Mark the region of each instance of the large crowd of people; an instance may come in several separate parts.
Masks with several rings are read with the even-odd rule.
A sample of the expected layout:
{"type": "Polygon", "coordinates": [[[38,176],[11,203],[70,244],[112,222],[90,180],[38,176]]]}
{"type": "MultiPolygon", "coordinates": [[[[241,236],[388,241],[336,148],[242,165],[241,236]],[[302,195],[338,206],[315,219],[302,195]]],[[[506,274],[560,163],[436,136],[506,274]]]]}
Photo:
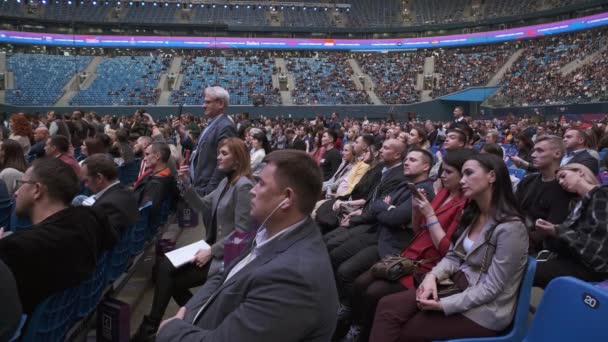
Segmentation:
{"type": "Polygon", "coordinates": [[[138,215],[138,208],[152,201],[152,213],[158,213],[164,200],[182,201],[202,214],[208,246],[193,253],[191,262],[178,267],[165,257],[157,258],[153,304],[132,338],[136,341],[236,340],[249,341],[409,341],[498,336],[512,323],[528,256],[539,256],[533,285],[544,289],[553,278],[569,275],[592,282],[608,279],[608,185],[601,185],[598,175],[607,168],[608,117],[596,122],[546,121],[539,117],[473,120],[456,106],[453,120],[436,122],[382,120],[373,121],[336,114],[309,119],[251,118],[247,114],[227,115],[231,94],[218,86],[204,89],[204,118],[185,113],[175,118],[154,118],[142,109],[127,117],[102,117],[92,112],[15,113],[5,118],[0,152],[0,201],[15,203],[15,214],[32,225],[9,233],[10,226],[0,230],[0,268],[4,289],[17,299],[0,312],[0,333],[14,329],[22,312],[30,315],[47,296],[69,289],[89,278],[101,256],[113,248],[138,215]],[[140,173],[133,184],[121,184],[116,174],[119,166],[136,163],[140,173]],[[162,320],[171,298],[181,307],[172,319],[162,320]],[[414,268],[392,268],[397,257],[399,263],[414,262],[414,268]],[[510,173],[515,168],[527,175],[514,180],[510,173]],[[234,237],[250,242],[235,250],[234,237]],[[202,285],[196,293],[190,289],[202,285]]]}

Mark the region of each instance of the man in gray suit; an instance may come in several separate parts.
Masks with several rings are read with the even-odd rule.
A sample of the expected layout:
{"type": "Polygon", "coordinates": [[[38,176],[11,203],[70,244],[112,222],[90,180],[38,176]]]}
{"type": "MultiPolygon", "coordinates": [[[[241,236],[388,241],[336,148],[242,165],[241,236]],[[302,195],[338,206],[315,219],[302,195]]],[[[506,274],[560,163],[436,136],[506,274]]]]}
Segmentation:
{"type": "Polygon", "coordinates": [[[217,86],[205,88],[205,95],[203,107],[205,111],[205,115],[208,119],[208,125],[200,135],[197,145],[191,156],[191,175],[193,185],[199,196],[204,196],[212,192],[217,186],[224,176],[224,174],[216,168],[216,163],[218,143],[223,139],[236,136],[236,130],[233,120],[224,112],[229,104],[229,94],[224,88],[217,86]]]}
{"type": "Polygon", "coordinates": [[[321,192],[321,173],[312,158],[302,151],[285,150],[273,152],[265,157],[267,164],[259,175],[259,181],[252,190],[251,213],[252,220],[261,223],[255,239],[240,257],[219,274],[209,279],[200,291],[172,318],[161,323],[156,341],[211,341],[215,342],[232,341],[262,342],[277,341],[285,342],[296,341],[325,342],[330,340],[335,327],[338,302],[330,261],[319,230],[309,216],[321,192]]]}

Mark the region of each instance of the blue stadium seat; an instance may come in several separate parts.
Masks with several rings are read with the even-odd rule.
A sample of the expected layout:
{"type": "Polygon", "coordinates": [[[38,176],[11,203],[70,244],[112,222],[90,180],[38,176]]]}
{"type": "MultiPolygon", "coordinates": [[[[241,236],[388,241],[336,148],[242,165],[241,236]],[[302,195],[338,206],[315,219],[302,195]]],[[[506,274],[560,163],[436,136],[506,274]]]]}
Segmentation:
{"type": "Polygon", "coordinates": [[[522,180],[526,174],[526,170],[524,170],[522,169],[509,167],[508,170],[510,175],[513,175],[519,179],[522,180]]]}
{"type": "Polygon", "coordinates": [[[140,170],[141,159],[135,159],[133,162],[122,165],[118,167],[118,177],[121,183],[126,186],[130,185],[136,181],[140,170]]]}
{"type": "MultiPolygon", "coordinates": [[[[501,336],[489,338],[470,338],[449,340],[449,342],[519,342],[526,336],[528,315],[533,281],[536,269],[536,259],[532,257],[528,257],[528,261],[523,279],[519,291],[517,305],[513,321],[511,325],[507,330],[506,334],[501,336]]],[[[548,339],[545,341],[558,341],[554,340],[548,339]]]]}
{"type": "Polygon", "coordinates": [[[57,293],[44,300],[34,309],[27,322],[21,338],[22,341],[64,341],[67,332],[75,320],[76,311],[81,289],[78,286],[70,289],[57,293]]]}
{"type": "Polygon", "coordinates": [[[108,271],[107,270],[108,277],[108,281],[113,281],[117,279],[120,275],[126,271],[131,255],[130,248],[132,245],[132,240],[135,229],[135,225],[124,232],[121,238],[116,246],[114,247],[109,256],[108,271]]]}
{"type": "Polygon", "coordinates": [[[558,277],[550,282],[544,293],[526,337],[523,341],[529,342],[542,341],[606,341],[608,334],[608,291],[604,289],[572,277],[558,277]]]}
{"type": "Polygon", "coordinates": [[[98,259],[95,271],[88,280],[79,286],[80,292],[79,300],[77,305],[76,314],[76,318],[80,318],[87,317],[97,306],[107,283],[108,252],[104,252],[98,259]]]}
{"type": "Polygon", "coordinates": [[[608,155],[608,151],[600,151],[599,153],[600,161],[603,161],[606,155],[607,153],[608,155]]]}
{"type": "Polygon", "coordinates": [[[130,246],[131,255],[134,256],[142,252],[146,241],[149,235],[149,230],[150,212],[152,205],[151,201],[142,206],[139,210],[139,216],[134,229],[131,241],[131,248],[130,246]]]}
{"type": "Polygon", "coordinates": [[[14,205],[12,201],[8,200],[6,202],[3,206],[0,206],[0,227],[4,227],[6,231],[7,230],[12,230],[11,225],[14,208],[14,205]]]}
{"type": "Polygon", "coordinates": [[[18,341],[21,335],[21,331],[27,319],[27,315],[25,314],[23,314],[21,318],[20,322],[13,336],[9,341],[10,342],[18,341]]]}

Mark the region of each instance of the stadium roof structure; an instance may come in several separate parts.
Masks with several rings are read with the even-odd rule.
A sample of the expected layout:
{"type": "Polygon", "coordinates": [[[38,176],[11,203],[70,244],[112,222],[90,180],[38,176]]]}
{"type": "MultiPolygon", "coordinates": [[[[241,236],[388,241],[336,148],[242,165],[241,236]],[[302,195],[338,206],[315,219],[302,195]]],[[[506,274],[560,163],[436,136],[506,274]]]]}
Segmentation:
{"type": "Polygon", "coordinates": [[[471,102],[482,102],[486,99],[493,95],[501,86],[492,86],[488,87],[477,87],[469,88],[437,98],[440,100],[447,101],[455,101],[464,102],[462,101],[471,102]]]}

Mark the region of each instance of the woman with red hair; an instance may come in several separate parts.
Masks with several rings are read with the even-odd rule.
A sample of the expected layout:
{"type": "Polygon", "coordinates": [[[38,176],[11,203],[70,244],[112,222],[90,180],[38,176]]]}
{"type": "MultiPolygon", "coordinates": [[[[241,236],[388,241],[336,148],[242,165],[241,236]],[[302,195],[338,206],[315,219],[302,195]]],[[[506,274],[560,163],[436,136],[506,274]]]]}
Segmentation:
{"type": "Polygon", "coordinates": [[[13,115],[10,119],[9,123],[9,127],[11,132],[9,139],[17,141],[22,146],[24,154],[27,155],[30,149],[33,136],[33,131],[30,123],[24,113],[19,113],[13,115]]]}

